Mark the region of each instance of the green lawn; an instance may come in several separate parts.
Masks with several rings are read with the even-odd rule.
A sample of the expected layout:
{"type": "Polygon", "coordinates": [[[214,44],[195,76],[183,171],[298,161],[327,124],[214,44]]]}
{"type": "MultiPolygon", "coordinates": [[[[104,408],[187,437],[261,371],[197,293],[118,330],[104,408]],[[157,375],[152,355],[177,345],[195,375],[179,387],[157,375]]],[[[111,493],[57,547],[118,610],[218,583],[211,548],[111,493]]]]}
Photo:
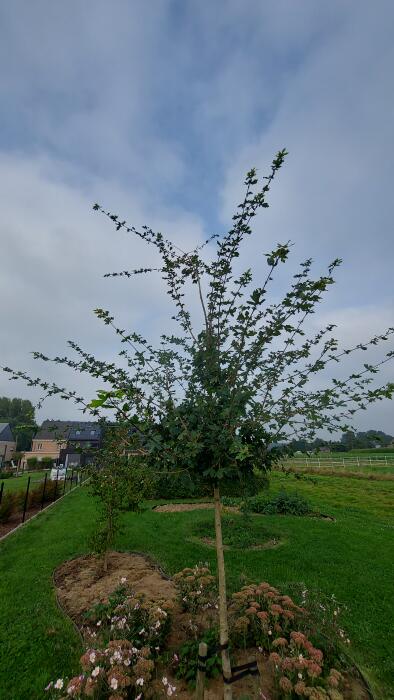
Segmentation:
{"type": "MultiPolygon", "coordinates": [[[[35,486],[39,482],[44,478],[45,474],[45,470],[34,470],[36,471],[26,472],[18,477],[13,477],[4,480],[4,493],[8,491],[22,490],[26,488],[29,476],[31,479],[31,487],[35,486]]],[[[2,482],[0,478],[0,486],[2,482]]]]}
{"type": "MultiPolygon", "coordinates": [[[[284,543],[279,548],[259,551],[232,550],[225,552],[230,590],[240,587],[240,579],[250,581],[267,580],[285,590],[287,585],[302,581],[308,587],[332,593],[348,607],[343,622],[352,641],[351,653],[373,685],[377,698],[384,700],[394,697],[392,682],[394,675],[394,630],[392,604],[394,525],[393,512],[394,484],[387,482],[369,482],[342,478],[318,477],[316,485],[289,477],[274,475],[271,488],[273,493],[283,487],[306,495],[316,509],[334,516],[337,521],[331,522],[310,518],[264,516],[265,527],[280,536],[284,543]]],[[[78,638],[71,624],[57,608],[52,585],[52,571],[64,560],[87,551],[87,542],[94,516],[94,505],[82,487],[0,544],[0,636],[0,696],[12,700],[33,700],[44,697],[42,690],[49,680],[75,672],[80,651],[78,638]]],[[[149,510],[141,515],[125,514],[125,529],[117,544],[118,549],[146,552],[155,558],[169,574],[202,560],[210,562],[215,570],[215,550],[189,540],[199,523],[207,518],[207,512],[197,511],[186,513],[155,513],[149,510]]]]}

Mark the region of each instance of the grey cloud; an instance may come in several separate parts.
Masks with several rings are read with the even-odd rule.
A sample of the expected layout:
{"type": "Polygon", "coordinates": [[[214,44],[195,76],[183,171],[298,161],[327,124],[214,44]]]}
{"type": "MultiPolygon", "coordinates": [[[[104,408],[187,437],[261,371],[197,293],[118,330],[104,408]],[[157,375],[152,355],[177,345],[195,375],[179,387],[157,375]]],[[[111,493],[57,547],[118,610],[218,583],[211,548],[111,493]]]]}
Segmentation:
{"type": "MultiPolygon", "coordinates": [[[[202,3],[138,2],[92,0],[64,3],[16,0],[1,7],[0,90],[5,107],[0,118],[1,190],[3,202],[0,224],[2,267],[0,286],[1,307],[0,330],[2,360],[15,366],[42,371],[27,355],[30,348],[61,354],[65,337],[71,337],[109,357],[116,356],[116,344],[90,313],[95,306],[110,307],[127,327],[137,327],[153,337],[165,326],[168,310],[160,280],[127,282],[102,280],[103,272],[152,263],[152,255],[135,241],[115,234],[107,223],[89,211],[95,199],[137,224],[150,223],[186,247],[218,227],[226,228],[240,193],[244,171],[256,163],[263,172],[274,151],[286,144],[291,155],[271,194],[271,207],[257,223],[258,236],[245,246],[246,257],[253,262],[278,239],[295,239],[294,262],[310,254],[320,262],[341,254],[347,261],[320,316],[333,313],[355,337],[362,331],[351,324],[357,315],[367,336],[374,320],[384,323],[392,317],[392,142],[393,100],[391,87],[394,58],[390,31],[394,12],[391,2],[380,2],[379,9],[367,2],[297,3],[286,0],[268,4],[254,0],[219,2],[202,3]]],[[[364,427],[376,416],[389,432],[394,418],[391,406],[369,410],[364,427]]],[[[52,401],[42,415],[68,416],[69,406],[52,401]]],[[[0,375],[0,392],[27,393],[22,385],[12,386],[0,375]]],[[[93,388],[81,378],[77,380],[82,392],[93,388]]],[[[285,281],[281,278],[273,294],[279,294],[285,281]]]]}

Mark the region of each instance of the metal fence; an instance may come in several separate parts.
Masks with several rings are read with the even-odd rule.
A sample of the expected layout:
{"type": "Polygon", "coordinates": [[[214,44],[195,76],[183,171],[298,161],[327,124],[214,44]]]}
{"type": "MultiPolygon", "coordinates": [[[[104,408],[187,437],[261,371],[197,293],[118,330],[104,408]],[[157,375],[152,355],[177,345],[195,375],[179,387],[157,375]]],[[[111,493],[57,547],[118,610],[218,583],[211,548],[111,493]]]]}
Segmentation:
{"type": "Polygon", "coordinates": [[[27,480],[26,487],[22,489],[6,489],[8,479],[0,482],[0,524],[10,522],[15,523],[15,527],[19,524],[24,522],[29,515],[29,511],[36,512],[43,509],[85,481],[87,477],[83,471],[71,468],[64,471],[57,469],[55,478],[50,478],[51,470],[45,472],[44,477],[35,478],[34,474],[30,474],[27,480]],[[3,508],[7,497],[10,502],[10,511],[7,518],[7,509],[3,508]],[[36,491],[37,486],[43,488],[36,491]]]}
{"type": "Polygon", "coordinates": [[[368,467],[372,469],[377,468],[394,468],[394,454],[392,455],[350,456],[346,457],[332,456],[322,456],[318,455],[310,456],[299,456],[289,457],[284,460],[284,464],[298,466],[313,468],[340,468],[357,470],[368,467]]]}

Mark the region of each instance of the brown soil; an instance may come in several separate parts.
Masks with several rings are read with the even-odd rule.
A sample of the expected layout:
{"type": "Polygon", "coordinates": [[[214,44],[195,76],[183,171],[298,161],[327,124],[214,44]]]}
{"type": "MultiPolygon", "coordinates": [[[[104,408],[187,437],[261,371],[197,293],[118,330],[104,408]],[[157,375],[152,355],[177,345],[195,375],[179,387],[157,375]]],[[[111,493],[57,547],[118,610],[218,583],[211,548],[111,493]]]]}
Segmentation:
{"type": "Polygon", "coordinates": [[[126,577],[128,585],[136,592],[142,593],[150,600],[167,600],[175,604],[176,590],[172,581],[166,579],[160,571],[143,555],[120,552],[112,552],[109,557],[108,566],[108,571],[104,574],[101,559],[90,555],[67,561],[56,570],[54,577],[59,603],[76,623],[80,622],[82,613],[97,603],[105,601],[110,593],[118,586],[122,577],[126,577]]]}
{"type": "MultiPolygon", "coordinates": [[[[283,541],[273,538],[261,544],[253,545],[245,548],[245,549],[254,551],[261,550],[272,549],[277,547],[281,545],[283,541]]],[[[190,541],[197,542],[205,545],[212,548],[216,548],[216,543],[214,538],[206,537],[207,536],[199,538],[195,537],[189,538],[190,541]]],[[[237,549],[236,547],[232,547],[228,545],[223,545],[223,549],[226,551],[233,549],[237,549]]]]}
{"type": "MultiPolygon", "coordinates": [[[[83,634],[83,613],[97,603],[105,601],[109,595],[118,585],[122,577],[126,577],[128,583],[135,592],[142,592],[151,600],[159,602],[166,601],[172,605],[173,623],[171,633],[166,645],[170,652],[176,652],[185,641],[191,639],[190,622],[190,613],[183,613],[176,600],[177,592],[174,583],[164,575],[158,567],[144,555],[136,553],[112,552],[109,557],[108,571],[104,573],[101,561],[95,556],[82,556],[64,563],[55,571],[54,580],[59,604],[70,617],[83,634]]],[[[273,677],[266,655],[261,653],[256,648],[238,652],[233,655],[233,665],[240,665],[252,659],[257,660],[260,676],[258,683],[251,677],[247,677],[233,684],[233,697],[239,700],[246,697],[274,700],[275,696],[273,677]]],[[[171,683],[177,688],[174,698],[180,700],[192,700],[195,696],[195,691],[191,691],[185,682],[174,678],[169,669],[161,668],[158,675],[166,675],[171,683]]],[[[370,700],[370,696],[361,682],[349,677],[344,694],[345,700],[370,700]]],[[[217,700],[223,697],[223,684],[222,679],[209,680],[209,688],[205,689],[204,700],[217,700]]],[[[201,630],[210,626],[216,620],[217,610],[203,612],[199,617],[194,617],[193,621],[201,630]]]]}
{"type": "MultiPolygon", "coordinates": [[[[0,523],[0,538],[12,531],[22,523],[22,517],[23,513],[19,512],[11,516],[9,520],[5,523],[0,523]]],[[[25,522],[29,520],[33,516],[37,514],[41,509],[39,505],[26,511],[25,518],[25,522]]]]}
{"type": "Polygon", "coordinates": [[[182,512],[195,510],[206,509],[214,509],[214,503],[210,502],[205,503],[195,503],[175,504],[168,504],[157,506],[154,509],[155,512],[166,512],[164,513],[173,512],[182,512]]]}

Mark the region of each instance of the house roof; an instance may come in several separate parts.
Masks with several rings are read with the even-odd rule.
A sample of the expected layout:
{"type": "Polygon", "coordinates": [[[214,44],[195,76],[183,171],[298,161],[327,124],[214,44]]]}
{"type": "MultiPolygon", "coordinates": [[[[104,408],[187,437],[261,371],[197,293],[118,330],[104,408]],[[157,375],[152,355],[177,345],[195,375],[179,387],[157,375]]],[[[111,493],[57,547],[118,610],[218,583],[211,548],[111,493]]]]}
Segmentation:
{"type": "Polygon", "coordinates": [[[85,440],[89,439],[92,440],[99,439],[101,435],[101,429],[98,423],[78,421],[67,421],[45,420],[37,432],[34,439],[43,439],[56,440],[60,439],[85,440]]]}
{"type": "Polygon", "coordinates": [[[15,442],[15,440],[9,423],[0,423],[0,441],[5,442],[15,442]]]}
{"type": "Polygon", "coordinates": [[[98,440],[101,435],[101,430],[99,426],[94,424],[90,424],[86,425],[80,425],[71,428],[68,437],[71,440],[98,440]]]}

